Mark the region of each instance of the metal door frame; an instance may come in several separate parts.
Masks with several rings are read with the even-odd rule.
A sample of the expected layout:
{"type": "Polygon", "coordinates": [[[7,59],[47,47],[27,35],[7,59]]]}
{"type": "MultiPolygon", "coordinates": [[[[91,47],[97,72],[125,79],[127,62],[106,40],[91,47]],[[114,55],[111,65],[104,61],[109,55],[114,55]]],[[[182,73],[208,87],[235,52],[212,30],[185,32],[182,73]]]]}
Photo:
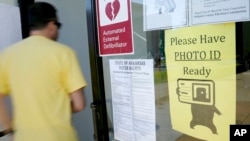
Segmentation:
{"type": "Polygon", "coordinates": [[[109,135],[107,119],[106,101],[105,96],[104,79],[103,72],[102,59],[99,55],[98,44],[97,25],[96,12],[96,6],[95,8],[96,1],[92,0],[86,0],[86,8],[88,33],[89,51],[90,59],[91,75],[92,85],[93,97],[93,101],[91,104],[92,112],[93,116],[94,130],[94,137],[95,141],[108,141],[109,139],[108,133],[109,135]]]}

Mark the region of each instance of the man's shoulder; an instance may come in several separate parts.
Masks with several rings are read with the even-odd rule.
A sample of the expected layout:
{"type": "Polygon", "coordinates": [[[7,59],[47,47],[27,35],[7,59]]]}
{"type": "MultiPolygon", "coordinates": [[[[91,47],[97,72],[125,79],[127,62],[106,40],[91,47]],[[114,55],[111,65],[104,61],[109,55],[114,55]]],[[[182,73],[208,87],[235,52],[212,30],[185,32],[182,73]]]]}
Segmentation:
{"type": "Polygon", "coordinates": [[[19,44],[23,41],[18,41],[20,42],[17,42],[8,46],[4,47],[1,51],[0,49],[0,56],[5,56],[5,54],[10,54],[11,52],[11,50],[15,49],[18,45],[19,47],[19,44]]]}
{"type": "Polygon", "coordinates": [[[74,52],[72,48],[70,46],[60,42],[56,41],[43,37],[32,37],[36,39],[33,39],[35,40],[31,39],[32,41],[30,42],[34,42],[36,44],[39,42],[40,45],[37,46],[39,46],[47,48],[51,51],[54,49],[55,51],[62,52],[74,52]]]}
{"type": "Polygon", "coordinates": [[[58,42],[54,42],[55,45],[54,46],[57,52],[60,53],[58,52],[68,54],[73,54],[76,52],[73,50],[74,49],[69,46],[65,44],[58,42]]]}

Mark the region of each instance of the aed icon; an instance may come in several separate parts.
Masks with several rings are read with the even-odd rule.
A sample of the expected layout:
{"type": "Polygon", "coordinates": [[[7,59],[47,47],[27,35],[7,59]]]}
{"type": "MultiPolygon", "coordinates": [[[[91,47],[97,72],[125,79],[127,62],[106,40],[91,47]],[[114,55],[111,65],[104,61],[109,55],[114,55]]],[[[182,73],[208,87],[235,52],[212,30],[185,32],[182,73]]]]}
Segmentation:
{"type": "Polygon", "coordinates": [[[99,17],[100,23],[100,25],[103,26],[119,23],[130,20],[129,19],[129,15],[128,15],[130,11],[129,10],[128,0],[99,0],[99,7],[98,7],[100,18],[99,17]]]}
{"type": "Polygon", "coordinates": [[[250,125],[230,125],[230,141],[249,141],[250,135],[250,125]]]}

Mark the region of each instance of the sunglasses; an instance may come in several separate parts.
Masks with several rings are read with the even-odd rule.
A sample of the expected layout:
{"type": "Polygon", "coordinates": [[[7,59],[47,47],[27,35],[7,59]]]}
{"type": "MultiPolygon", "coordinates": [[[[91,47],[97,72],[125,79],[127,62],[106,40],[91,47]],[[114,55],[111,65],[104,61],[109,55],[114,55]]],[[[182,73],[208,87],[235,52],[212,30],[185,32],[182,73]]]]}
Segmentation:
{"type": "Polygon", "coordinates": [[[54,23],[58,28],[59,30],[61,28],[62,24],[60,22],[56,21],[54,21],[54,23]]]}

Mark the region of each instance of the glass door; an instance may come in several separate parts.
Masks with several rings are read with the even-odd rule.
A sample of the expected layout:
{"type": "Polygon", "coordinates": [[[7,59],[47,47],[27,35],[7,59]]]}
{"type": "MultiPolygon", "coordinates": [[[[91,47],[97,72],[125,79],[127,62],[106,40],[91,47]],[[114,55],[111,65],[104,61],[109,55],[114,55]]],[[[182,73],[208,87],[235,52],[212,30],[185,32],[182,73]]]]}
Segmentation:
{"type": "MultiPolygon", "coordinates": [[[[114,108],[112,92],[112,82],[110,60],[119,60],[144,59],[152,61],[153,78],[155,111],[155,129],[156,141],[202,141],[202,140],[181,133],[172,129],[170,114],[169,94],[168,87],[166,57],[164,50],[165,43],[164,30],[144,31],[143,28],[143,4],[142,0],[132,0],[132,17],[133,29],[134,49],[134,53],[130,55],[126,55],[106,56],[100,57],[98,51],[96,27],[96,15],[95,2],[88,0],[87,4],[89,32],[90,50],[92,61],[92,75],[94,82],[94,101],[92,105],[95,127],[95,140],[116,141],[114,133],[117,132],[114,126],[115,122],[114,117],[114,108]]],[[[237,114],[236,112],[237,123],[245,124],[250,123],[249,110],[247,111],[250,107],[250,95],[249,84],[250,76],[248,71],[250,62],[248,53],[249,51],[249,42],[246,38],[250,32],[244,32],[249,30],[250,25],[249,22],[237,23],[237,51],[238,55],[237,78],[237,114]]],[[[123,89],[125,93],[127,90],[123,89]]]]}
{"type": "Polygon", "coordinates": [[[152,60],[153,64],[152,66],[154,79],[154,90],[155,96],[154,94],[155,104],[155,115],[156,119],[155,120],[156,124],[155,125],[157,141],[173,141],[179,139],[184,135],[173,130],[172,131],[171,125],[169,107],[169,101],[168,88],[165,58],[164,49],[164,30],[150,31],[147,32],[143,31],[143,6],[142,2],[132,2],[132,12],[134,47],[134,55],[123,55],[102,57],[103,70],[104,76],[105,95],[107,110],[107,115],[109,131],[109,140],[114,140],[114,132],[116,132],[114,128],[114,110],[112,106],[117,104],[112,104],[112,88],[110,72],[110,60],[115,60],[138,59],[145,59],[152,60]]]}

